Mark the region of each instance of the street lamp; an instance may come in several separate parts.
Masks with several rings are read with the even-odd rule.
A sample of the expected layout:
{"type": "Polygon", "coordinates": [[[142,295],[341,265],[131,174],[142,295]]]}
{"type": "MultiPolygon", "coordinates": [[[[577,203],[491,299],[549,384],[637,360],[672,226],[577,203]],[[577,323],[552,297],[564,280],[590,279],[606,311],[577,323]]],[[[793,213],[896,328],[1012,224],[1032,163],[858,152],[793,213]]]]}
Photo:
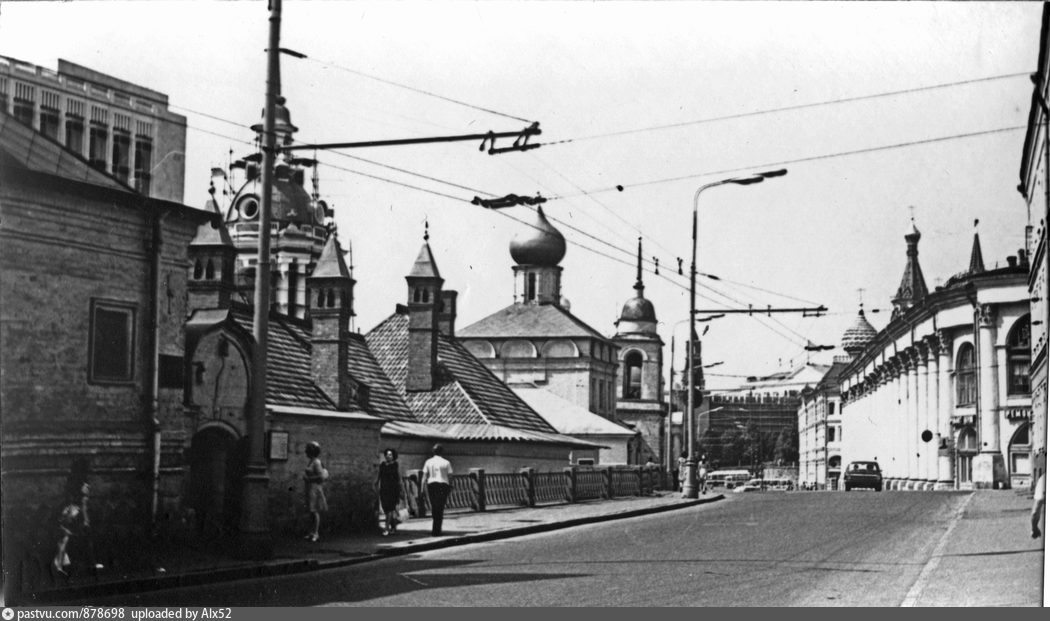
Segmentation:
{"type": "MultiPolygon", "coordinates": [[[[787,169],[778,169],[747,176],[730,178],[706,184],[698,188],[694,196],[692,219],[692,259],[690,269],[690,299],[689,318],[694,318],[696,314],[697,238],[698,206],[701,193],[708,189],[723,185],[750,185],[760,183],[766,179],[780,177],[787,174],[787,169]]],[[[686,475],[683,487],[683,498],[698,498],[696,449],[695,445],[694,362],[692,355],[689,359],[687,399],[687,450],[686,475]]],[[[691,330],[690,336],[691,342],[693,334],[691,330]]]]}

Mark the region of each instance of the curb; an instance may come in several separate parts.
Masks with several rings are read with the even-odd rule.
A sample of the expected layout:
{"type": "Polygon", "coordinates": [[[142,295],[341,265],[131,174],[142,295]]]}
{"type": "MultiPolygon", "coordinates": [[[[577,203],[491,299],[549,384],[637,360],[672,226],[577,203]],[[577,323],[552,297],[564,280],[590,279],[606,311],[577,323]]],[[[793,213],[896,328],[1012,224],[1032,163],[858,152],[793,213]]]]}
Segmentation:
{"type": "Polygon", "coordinates": [[[148,578],[141,578],[38,592],[12,603],[16,605],[29,605],[58,602],[71,599],[146,592],[246,579],[285,576],[323,569],[332,569],[433,550],[563,529],[583,525],[667,512],[711,503],[726,498],[721,494],[681,503],[635,509],[560,521],[508,528],[388,548],[361,556],[331,560],[304,559],[266,562],[257,565],[241,566],[148,578]]]}

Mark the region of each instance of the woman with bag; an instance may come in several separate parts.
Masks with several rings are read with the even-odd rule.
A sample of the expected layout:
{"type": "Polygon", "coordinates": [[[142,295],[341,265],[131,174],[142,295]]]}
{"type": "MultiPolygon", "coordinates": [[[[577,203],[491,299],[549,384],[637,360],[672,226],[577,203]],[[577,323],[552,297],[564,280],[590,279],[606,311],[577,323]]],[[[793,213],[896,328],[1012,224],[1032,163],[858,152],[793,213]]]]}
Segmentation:
{"type": "Polygon", "coordinates": [[[398,456],[396,449],[389,448],[384,451],[384,460],[380,463],[376,483],[381,509],[385,516],[385,527],[381,535],[387,536],[396,532],[396,526],[399,520],[398,505],[402,497],[401,476],[399,464],[397,460],[398,456]]]}
{"type": "Polygon", "coordinates": [[[329,478],[329,473],[323,466],[319,458],[321,451],[318,442],[309,442],[305,448],[306,457],[310,460],[305,472],[304,477],[306,488],[306,503],[312,517],[313,530],[305,538],[310,541],[314,542],[318,541],[321,513],[327,511],[328,507],[322,484],[329,478]]]}

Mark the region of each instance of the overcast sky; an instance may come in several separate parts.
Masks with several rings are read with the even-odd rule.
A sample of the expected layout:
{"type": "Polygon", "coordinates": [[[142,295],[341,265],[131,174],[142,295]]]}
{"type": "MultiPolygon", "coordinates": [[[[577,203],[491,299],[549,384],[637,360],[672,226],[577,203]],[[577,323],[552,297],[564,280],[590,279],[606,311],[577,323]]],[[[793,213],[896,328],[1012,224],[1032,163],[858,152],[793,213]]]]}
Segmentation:
{"type": "MultiPolygon", "coordinates": [[[[692,194],[704,182],[786,165],[789,175],[762,184],[714,188],[701,199],[699,271],[722,276],[722,282],[702,281],[700,307],[827,305],[831,313],[821,319],[782,314],[776,323],[741,316],[716,320],[704,341],[705,362],[725,361],[715,372],[733,375],[766,374],[805,359],[804,342],[835,345],[856,314],[860,288],[873,325],[883,327],[905,264],[904,236],[912,211],[921,233],[920,261],[930,289],[966,267],[976,218],[988,267],[1021,249],[1028,213],[1016,187],[1038,48],[1040,3],[453,3],[285,2],[281,45],[309,56],[304,60],[282,57],[283,91],[302,142],[354,141],[522,129],[522,119],[541,122],[543,148],[489,157],[473,143],[378,148],[319,154],[322,195],[335,206],[342,244],[352,243],[358,328],[367,332],[405,299],[405,280],[429,220],[432,246],[447,287],[461,291],[459,325],[463,327],[511,303],[514,283],[507,245],[531,214],[522,206],[497,214],[468,203],[475,195],[540,194],[551,199],[544,207],[555,222],[569,240],[562,289],[578,316],[606,335],[632,291],[636,237],[644,237],[646,259],[660,257],[660,278],[646,265],[646,295],[655,305],[665,342],[688,309],[687,278],[677,275],[676,258],[689,259],[692,194]]],[[[246,154],[264,102],[267,11],[265,3],[154,2],[4,3],[0,7],[0,53],[55,69],[59,57],[168,94],[172,109],[188,117],[185,203],[204,205],[211,167],[246,154]]],[[[676,328],[680,366],[685,324],[676,328]]],[[[737,381],[728,377],[710,377],[715,386],[737,381]]]]}

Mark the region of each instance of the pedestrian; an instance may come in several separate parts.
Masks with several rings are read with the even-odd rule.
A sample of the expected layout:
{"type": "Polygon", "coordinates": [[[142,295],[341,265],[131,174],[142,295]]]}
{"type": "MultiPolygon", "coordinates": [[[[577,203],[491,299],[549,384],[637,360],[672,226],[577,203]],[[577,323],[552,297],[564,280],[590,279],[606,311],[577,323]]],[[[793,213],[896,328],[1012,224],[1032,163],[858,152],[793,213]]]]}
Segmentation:
{"type": "Polygon", "coordinates": [[[64,576],[68,574],[72,564],[69,553],[70,538],[85,535],[90,527],[90,521],[88,511],[88,500],[90,492],[90,486],[86,479],[86,473],[74,474],[67,483],[62,508],[58,517],[58,540],[56,552],[52,562],[52,567],[56,573],[64,576]]]}
{"type": "Polygon", "coordinates": [[[305,448],[305,454],[309,461],[304,474],[306,493],[306,503],[312,519],[312,531],[306,535],[305,539],[314,542],[319,541],[319,527],[322,513],[327,511],[328,507],[323,487],[324,482],[329,478],[329,472],[324,468],[320,458],[321,450],[318,442],[308,442],[305,448]]]}
{"type": "Polygon", "coordinates": [[[682,491],[684,488],[684,484],[686,477],[686,465],[688,457],[688,451],[682,451],[677,461],[678,465],[678,491],[682,491]]]}
{"type": "Polygon", "coordinates": [[[1035,486],[1033,498],[1033,504],[1031,514],[1031,535],[1033,539],[1039,538],[1042,534],[1039,526],[1045,507],[1046,485],[1046,476],[1044,471],[1038,478],[1035,486]]]}
{"type": "Polygon", "coordinates": [[[441,444],[435,444],[432,450],[433,456],[424,463],[423,470],[423,482],[429,498],[433,517],[432,536],[440,536],[442,532],[442,525],[445,505],[452,488],[451,484],[453,471],[451,463],[443,457],[443,448],[441,444]]]}
{"type": "Polygon", "coordinates": [[[395,533],[398,520],[398,505],[403,496],[401,484],[401,475],[397,450],[388,447],[384,452],[384,459],[380,462],[375,486],[379,497],[380,507],[385,517],[385,526],[381,535],[386,536],[395,533]]]}
{"type": "Polygon", "coordinates": [[[702,494],[706,494],[707,490],[707,475],[708,473],[706,456],[701,456],[698,466],[698,470],[697,474],[699,486],[702,494]]]}

